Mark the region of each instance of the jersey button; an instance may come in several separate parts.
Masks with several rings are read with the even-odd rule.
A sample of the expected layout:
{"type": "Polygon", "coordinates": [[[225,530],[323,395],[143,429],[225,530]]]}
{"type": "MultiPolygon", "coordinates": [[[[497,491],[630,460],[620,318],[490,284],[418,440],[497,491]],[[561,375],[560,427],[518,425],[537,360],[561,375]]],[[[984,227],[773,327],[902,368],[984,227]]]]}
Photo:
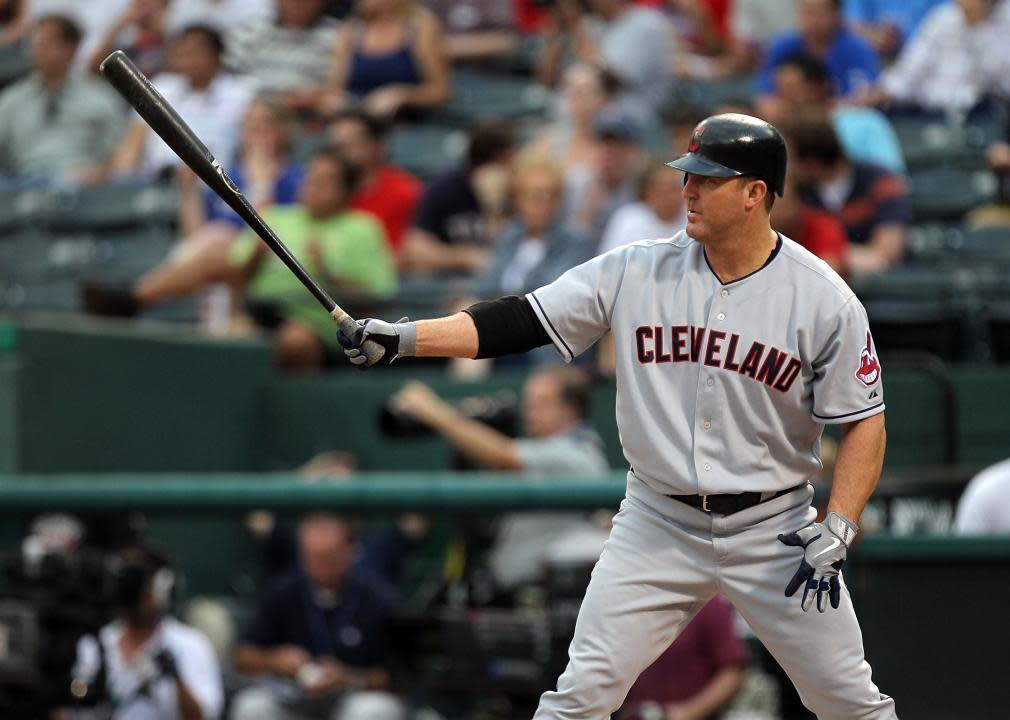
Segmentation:
{"type": "Polygon", "coordinates": [[[711,422],[706,420],[705,422],[704,420],[703,426],[705,430],[709,430],[711,427],[711,422]]]}
{"type": "Polygon", "coordinates": [[[720,313],[717,315],[717,319],[721,321],[724,320],[725,320],[725,313],[720,313]]]}
{"type": "Polygon", "coordinates": [[[711,470],[711,465],[707,463],[703,465],[704,469],[704,470],[709,471],[711,470]]]}
{"type": "Polygon", "coordinates": [[[707,380],[707,384],[709,387],[714,386],[715,382],[713,378],[708,378],[707,380]]]}
{"type": "Polygon", "coordinates": [[[729,296],[731,291],[724,289],[721,292],[721,296],[724,297],[724,298],[729,296]]]}

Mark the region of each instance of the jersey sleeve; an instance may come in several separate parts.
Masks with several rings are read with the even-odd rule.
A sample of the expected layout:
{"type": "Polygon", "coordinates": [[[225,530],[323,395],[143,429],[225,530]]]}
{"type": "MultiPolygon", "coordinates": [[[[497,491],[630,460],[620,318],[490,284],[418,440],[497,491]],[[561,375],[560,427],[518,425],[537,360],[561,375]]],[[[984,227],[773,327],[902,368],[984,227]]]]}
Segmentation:
{"type": "Polygon", "coordinates": [[[530,293],[526,296],[537,317],[565,362],[569,362],[594,344],[610,327],[612,311],[624,275],[625,257],[624,247],[594,258],[565,272],[557,280],[530,293]]]}
{"type": "Polygon", "coordinates": [[[869,417],[884,410],[884,397],[881,376],[882,372],[865,311],[856,297],[852,295],[837,315],[835,325],[818,357],[814,360],[813,405],[812,416],[816,422],[824,424],[842,424],[869,417]]]}

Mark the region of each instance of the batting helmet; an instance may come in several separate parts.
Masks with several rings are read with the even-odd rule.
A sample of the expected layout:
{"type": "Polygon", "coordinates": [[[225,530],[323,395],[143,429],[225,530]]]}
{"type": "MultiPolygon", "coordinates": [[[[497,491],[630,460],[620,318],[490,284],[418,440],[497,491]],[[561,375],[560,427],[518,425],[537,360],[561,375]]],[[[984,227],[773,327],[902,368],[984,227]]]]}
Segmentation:
{"type": "Polygon", "coordinates": [[[754,176],[765,181],[771,191],[780,196],[784,193],[787,157],[786,147],[783,137],[773,125],[757,118],[741,114],[729,113],[709,117],[695,127],[687,153],[666,164],[686,173],[714,177],[754,176]]]}

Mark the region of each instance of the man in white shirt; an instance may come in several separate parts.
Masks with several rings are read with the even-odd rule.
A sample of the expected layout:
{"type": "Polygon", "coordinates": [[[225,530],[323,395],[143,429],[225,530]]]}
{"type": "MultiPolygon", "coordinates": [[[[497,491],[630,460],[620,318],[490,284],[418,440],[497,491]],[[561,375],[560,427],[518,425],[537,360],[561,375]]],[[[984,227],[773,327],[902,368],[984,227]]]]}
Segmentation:
{"type": "MultiPolygon", "coordinates": [[[[244,80],[222,71],[223,40],[218,32],[208,26],[194,25],[186,28],[174,39],[171,65],[177,72],[160,74],[151,81],[220,162],[226,166],[233,161],[241,135],[241,123],[253,94],[251,88],[244,80]]],[[[113,160],[112,173],[117,176],[144,175],[149,176],[165,175],[182,166],[182,161],[139,117],[127,132],[113,160]]]]}
{"type": "Polygon", "coordinates": [[[667,167],[662,163],[657,162],[650,165],[644,173],[640,182],[640,200],[618,208],[605,228],[597,253],[602,253],[638,240],[671,237],[685,227],[687,220],[686,211],[680,191],[683,184],[682,175],[667,167]]]}
{"type": "Polygon", "coordinates": [[[94,710],[80,713],[81,718],[111,718],[115,720],[208,720],[219,717],[224,700],[219,664],[209,641],[200,633],[169,616],[176,583],[175,573],[166,557],[149,548],[135,547],[120,552],[114,565],[117,599],[121,607],[120,616],[100,630],[97,637],[85,636],[79,643],[73,683],[79,688],[88,688],[106,703],[94,710]]]}

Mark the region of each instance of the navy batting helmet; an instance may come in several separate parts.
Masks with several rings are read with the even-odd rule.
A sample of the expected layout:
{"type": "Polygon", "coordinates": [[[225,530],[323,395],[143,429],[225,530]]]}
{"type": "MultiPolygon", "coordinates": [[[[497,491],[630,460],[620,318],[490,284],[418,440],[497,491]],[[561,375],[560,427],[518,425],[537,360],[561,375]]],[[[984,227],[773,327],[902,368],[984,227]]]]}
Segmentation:
{"type": "Polygon", "coordinates": [[[786,147],[783,137],[773,125],[757,118],[741,114],[730,113],[712,116],[701,122],[694,130],[688,152],[666,164],[686,173],[714,177],[754,176],[766,182],[770,190],[781,197],[784,191],[787,157],[786,147]]]}

